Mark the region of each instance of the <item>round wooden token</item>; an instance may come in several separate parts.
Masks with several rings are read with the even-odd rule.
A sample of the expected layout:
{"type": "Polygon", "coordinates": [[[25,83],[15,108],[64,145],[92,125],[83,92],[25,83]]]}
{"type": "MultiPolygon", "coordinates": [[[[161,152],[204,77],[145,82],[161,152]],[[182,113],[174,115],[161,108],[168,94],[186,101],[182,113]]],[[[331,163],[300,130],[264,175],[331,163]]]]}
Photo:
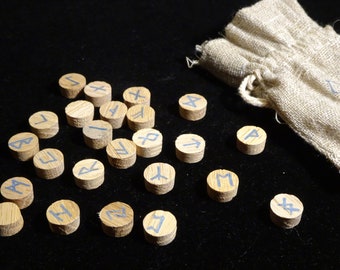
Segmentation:
{"type": "Polygon", "coordinates": [[[91,102],[95,107],[99,107],[105,103],[111,101],[112,93],[112,89],[110,84],[106,82],[102,81],[94,81],[85,86],[84,91],[86,99],[87,100],[91,102]]]}
{"type": "Polygon", "coordinates": [[[108,122],[101,120],[94,120],[89,122],[84,126],[82,130],[85,143],[87,146],[93,149],[101,149],[107,146],[107,145],[112,139],[113,134],[112,133],[112,127],[108,122]]]}
{"type": "Polygon", "coordinates": [[[105,171],[103,163],[98,160],[94,159],[85,159],[80,161],[75,164],[72,170],[75,182],[78,187],[89,190],[95,189],[102,185],[104,181],[104,173],[105,171]]]}
{"type": "Polygon", "coordinates": [[[131,107],[138,104],[149,105],[150,105],[151,99],[151,95],[150,91],[146,87],[140,86],[134,86],[136,87],[131,87],[126,89],[123,93],[123,95],[124,103],[129,107],[131,107]]]}
{"type": "Polygon", "coordinates": [[[149,213],[144,217],[143,221],[144,235],[146,240],[151,243],[159,246],[163,246],[169,244],[175,239],[177,230],[177,221],[175,217],[171,212],[160,210],[156,210],[149,213]]]}
{"type": "Polygon", "coordinates": [[[145,168],[144,173],[144,181],[146,189],[151,192],[158,195],[165,194],[172,190],[174,186],[175,180],[175,170],[170,164],[164,163],[162,163],[158,162],[160,163],[155,163],[151,164],[145,168]]]}
{"type": "Polygon", "coordinates": [[[128,109],[126,116],[128,125],[131,130],[136,131],[145,128],[150,128],[154,127],[155,123],[155,112],[153,108],[147,105],[134,105],[128,109]]]}
{"type": "Polygon", "coordinates": [[[296,196],[288,194],[282,193],[276,195],[270,202],[270,217],[273,223],[280,227],[287,229],[293,228],[299,224],[301,220],[302,215],[304,208],[302,203],[296,196]]]}
{"type": "Polygon", "coordinates": [[[94,114],[94,106],[91,102],[84,100],[78,100],[68,104],[65,108],[65,111],[68,124],[74,127],[81,128],[85,126],[88,122],[93,120],[94,114]]]}
{"type": "Polygon", "coordinates": [[[175,142],[176,150],[176,157],[180,160],[186,163],[196,163],[202,160],[204,156],[205,146],[205,141],[201,136],[194,134],[183,134],[179,136],[178,136],[175,142]]]}
{"type": "Polygon", "coordinates": [[[51,138],[57,134],[59,130],[58,116],[53,112],[49,111],[39,111],[30,116],[29,120],[29,124],[31,128],[31,131],[36,134],[39,138],[44,139],[51,138]]]}
{"type": "Polygon", "coordinates": [[[112,141],[107,145],[106,150],[107,155],[109,163],[114,167],[120,169],[126,169],[134,165],[136,161],[136,145],[130,140],[122,138],[119,138],[112,141]]]}
{"type": "Polygon", "coordinates": [[[265,131],[262,128],[254,126],[245,126],[243,127],[237,131],[237,141],[236,145],[239,150],[244,153],[250,155],[256,155],[260,153],[264,150],[267,136],[265,131]]]}
{"type": "Polygon", "coordinates": [[[44,179],[52,179],[56,178],[62,174],[64,170],[64,158],[63,154],[60,150],[52,148],[48,148],[40,151],[34,156],[33,161],[33,162],[37,176],[44,179]]]}
{"type": "Polygon", "coordinates": [[[23,132],[14,135],[10,138],[8,142],[8,146],[13,157],[21,161],[26,161],[32,159],[34,155],[38,152],[39,152],[39,142],[38,137],[33,133],[27,132],[23,132]]]}
{"type": "Polygon", "coordinates": [[[117,237],[123,237],[129,234],[132,230],[134,223],[134,213],[132,208],[128,204],[121,202],[117,201],[109,204],[102,208],[99,213],[99,217],[101,221],[103,232],[110,236],[117,237]]]}
{"type": "Polygon", "coordinates": [[[206,114],[207,104],[207,100],[202,96],[198,94],[192,93],[184,95],[180,98],[178,102],[179,104],[179,112],[181,116],[185,119],[192,121],[196,121],[202,119],[206,114]]]}
{"type": "Polygon", "coordinates": [[[19,208],[22,209],[27,208],[33,202],[34,198],[33,185],[30,180],[24,177],[15,177],[8,179],[2,184],[0,189],[2,197],[7,201],[12,202],[18,205],[19,208]]]}
{"type": "Polygon", "coordinates": [[[207,178],[207,192],[210,198],[219,202],[228,202],[232,200],[237,194],[239,184],[239,180],[237,175],[233,172],[228,170],[222,169],[212,171],[207,178]]]}
{"type": "Polygon", "coordinates": [[[139,130],[133,134],[132,140],[135,144],[137,148],[137,155],[142,157],[149,158],[154,157],[160,154],[162,150],[163,137],[162,135],[158,130],[149,128],[139,130]]]}
{"type": "Polygon", "coordinates": [[[119,101],[110,101],[100,106],[99,113],[100,113],[100,117],[101,119],[110,123],[113,129],[117,129],[121,128],[124,123],[126,114],[127,112],[127,106],[123,103],[119,101]]]}
{"type": "Polygon", "coordinates": [[[69,73],[60,77],[59,82],[60,90],[62,95],[67,98],[72,99],[78,97],[81,93],[86,84],[86,79],[83,75],[76,73],[69,73]]]}
{"type": "Polygon", "coordinates": [[[76,231],[80,224],[80,210],[78,205],[74,201],[68,200],[60,200],[53,203],[47,208],[46,212],[46,216],[49,223],[49,226],[52,232],[63,235],[68,235],[76,231]]]}
{"type": "Polygon", "coordinates": [[[4,237],[9,236],[15,235],[16,234],[22,229],[24,225],[24,221],[19,208],[15,203],[11,202],[2,202],[4,203],[0,203],[0,236],[4,237]]]}

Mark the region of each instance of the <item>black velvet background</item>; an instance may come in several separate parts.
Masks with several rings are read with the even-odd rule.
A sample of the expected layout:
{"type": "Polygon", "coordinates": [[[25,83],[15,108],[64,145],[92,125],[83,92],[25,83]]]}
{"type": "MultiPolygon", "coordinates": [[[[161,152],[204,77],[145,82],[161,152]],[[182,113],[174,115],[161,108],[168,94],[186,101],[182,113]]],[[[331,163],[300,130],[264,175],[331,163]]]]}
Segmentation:
{"type": "MultiPolygon", "coordinates": [[[[340,265],[339,250],[340,206],[338,171],[285,125],[279,125],[275,120],[273,111],[251,107],[243,102],[234,89],[223,84],[199,68],[187,69],[184,56],[194,56],[194,45],[217,36],[239,8],[252,4],[252,0],[234,1],[84,1],[0,1],[0,57],[1,61],[0,74],[1,120],[0,139],[0,183],[13,176],[25,176],[33,181],[36,198],[30,207],[22,211],[25,222],[23,230],[15,236],[0,239],[0,269],[68,269],[72,268],[149,269],[252,269],[262,267],[276,269],[338,269],[340,265]],[[92,150],[84,145],[81,130],[67,125],[64,113],[65,106],[71,101],[60,95],[57,82],[60,76],[70,71],[85,74],[87,81],[102,80],[112,84],[114,100],[122,100],[122,92],[130,86],[141,85],[148,87],[152,94],[151,106],[156,110],[156,128],[162,132],[164,138],[162,154],[152,159],[138,158],[134,166],[126,170],[113,169],[107,162],[105,150],[92,150]],[[28,117],[39,110],[51,110],[59,115],[60,131],[54,138],[40,141],[41,148],[54,147],[61,150],[65,157],[65,173],[55,180],[43,180],[36,177],[32,162],[18,162],[11,157],[7,145],[8,139],[16,133],[29,130],[28,117]],[[120,239],[110,238],[102,232],[97,214],[103,206],[118,199],[134,207],[135,219],[133,231],[129,236],[120,239]],[[155,247],[144,240],[142,222],[145,215],[156,208],[170,211],[177,217],[178,229],[176,238],[169,246],[155,247]],[[81,211],[81,225],[73,235],[61,236],[50,233],[45,215],[48,206],[58,199],[71,199],[79,204],[81,211]],[[273,225],[269,218],[269,202],[274,195],[284,192],[294,194],[300,198],[305,208],[301,223],[294,229],[284,230],[273,225]],[[238,174],[240,181],[238,195],[229,203],[222,204],[212,201],[206,194],[206,178],[209,172],[219,168],[231,169],[238,174]],[[155,161],[169,162],[176,168],[176,184],[171,192],[162,196],[157,196],[146,191],[143,184],[143,171],[146,166],[155,161]],[[88,191],[80,189],[74,184],[71,171],[74,164],[82,158],[99,158],[106,167],[105,182],[99,189],[88,191]],[[197,164],[186,164],[176,160],[174,141],[178,135],[189,132],[196,133],[205,138],[207,146],[204,159],[197,164]],[[241,127],[248,124],[261,126],[267,132],[268,138],[265,151],[257,156],[246,156],[235,148],[235,133],[241,127]],[[189,122],[179,117],[177,102],[181,95],[194,92],[204,95],[208,101],[207,117],[197,122],[189,122]]],[[[340,15],[337,1],[328,0],[318,1],[302,0],[301,3],[311,17],[323,25],[333,23],[340,15]]],[[[132,132],[125,127],[114,132],[114,138],[121,137],[131,138],[132,132]]]]}

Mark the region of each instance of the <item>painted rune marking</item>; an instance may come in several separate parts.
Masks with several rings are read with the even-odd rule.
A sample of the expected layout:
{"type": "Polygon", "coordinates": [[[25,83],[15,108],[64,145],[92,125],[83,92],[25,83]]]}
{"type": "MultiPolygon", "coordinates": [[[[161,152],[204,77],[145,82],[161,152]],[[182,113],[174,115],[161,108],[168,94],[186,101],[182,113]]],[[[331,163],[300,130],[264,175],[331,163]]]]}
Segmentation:
{"type": "Polygon", "coordinates": [[[152,180],[156,179],[160,181],[161,179],[162,178],[166,180],[168,179],[168,178],[161,174],[161,170],[160,166],[157,166],[157,174],[151,178],[149,179],[152,180]]]}
{"type": "Polygon", "coordinates": [[[252,137],[255,138],[259,137],[259,135],[256,129],[254,129],[246,135],[244,139],[245,140],[246,140],[252,137]]]}
{"type": "Polygon", "coordinates": [[[124,207],[120,208],[122,209],[112,210],[107,210],[106,213],[107,217],[111,220],[113,220],[112,215],[119,218],[123,218],[127,217],[126,212],[126,208],[124,207]]]}
{"type": "Polygon", "coordinates": [[[116,114],[118,107],[118,105],[114,106],[116,107],[110,109],[109,111],[111,112],[111,116],[114,116],[116,114]]]}
{"type": "Polygon", "coordinates": [[[134,99],[135,101],[139,99],[140,98],[145,98],[145,96],[140,95],[140,89],[139,89],[135,92],[129,92],[129,94],[134,96],[134,99]]]}
{"type": "Polygon", "coordinates": [[[185,105],[187,105],[195,108],[197,107],[196,105],[196,101],[200,100],[201,98],[189,95],[185,96],[187,97],[189,101],[182,103],[185,105]]]}
{"type": "Polygon", "coordinates": [[[184,148],[185,147],[196,145],[196,148],[200,148],[199,147],[201,143],[201,142],[193,138],[192,139],[193,142],[183,144],[184,148]]]}
{"type": "Polygon", "coordinates": [[[84,167],[82,167],[79,171],[78,175],[81,175],[89,173],[93,171],[99,170],[99,168],[94,168],[94,167],[97,163],[97,161],[94,161],[94,162],[91,166],[90,168],[84,167]]]}
{"type": "Polygon", "coordinates": [[[79,84],[80,83],[76,81],[72,79],[71,80],[72,76],[68,76],[66,77],[65,78],[74,84],[70,85],[73,86],[74,86],[79,84]]]}
{"type": "Polygon", "coordinates": [[[88,86],[93,89],[94,92],[100,91],[104,91],[105,93],[106,90],[104,85],[100,86],[90,85],[88,86]]]}
{"type": "Polygon", "coordinates": [[[40,121],[33,124],[37,125],[48,121],[46,117],[42,114],[40,114],[40,115],[43,120],[40,121]]]}
{"type": "Polygon", "coordinates": [[[144,118],[144,107],[142,107],[140,111],[132,115],[133,119],[136,119],[140,117],[140,118],[144,118]]]}
{"type": "Polygon", "coordinates": [[[104,131],[108,129],[106,128],[99,127],[93,126],[89,126],[90,129],[94,129],[104,131]]]}
{"type": "Polygon", "coordinates": [[[57,213],[52,210],[49,211],[49,213],[55,217],[58,221],[63,222],[63,220],[60,216],[60,215],[64,215],[65,214],[69,216],[70,217],[72,217],[72,215],[68,210],[63,204],[60,204],[61,209],[62,207],[63,212],[59,212],[57,213]]]}
{"type": "Polygon", "coordinates": [[[340,94],[340,87],[338,88],[339,87],[335,87],[337,86],[335,85],[340,86],[340,83],[335,82],[330,80],[326,80],[326,82],[327,82],[330,89],[332,93],[336,94],[340,94]]]}
{"type": "Polygon", "coordinates": [[[122,142],[118,142],[118,144],[119,144],[121,148],[114,148],[114,149],[118,155],[125,155],[129,154],[129,153],[125,147],[122,142]]]}
{"type": "Polygon", "coordinates": [[[50,160],[46,160],[46,161],[41,158],[39,158],[39,159],[42,164],[46,164],[54,162],[58,161],[56,160],[58,159],[54,156],[53,156],[48,150],[47,155],[49,155],[51,159],[50,160]]]}
{"type": "Polygon", "coordinates": [[[145,137],[144,137],[141,136],[137,138],[139,139],[143,139],[142,144],[142,145],[146,144],[144,143],[149,140],[150,141],[156,141],[159,136],[159,134],[155,133],[147,133],[145,137]]]}
{"type": "Polygon", "coordinates": [[[291,216],[294,211],[300,212],[299,211],[301,210],[297,208],[294,208],[292,203],[287,203],[286,198],[284,197],[281,204],[278,204],[278,205],[283,207],[285,210],[289,211],[289,213],[291,216]]]}
{"type": "Polygon", "coordinates": [[[233,180],[232,179],[232,175],[229,173],[225,174],[226,175],[217,174],[216,177],[218,187],[221,187],[221,178],[228,178],[229,180],[229,182],[230,186],[234,186],[233,180]]]}
{"type": "Polygon", "coordinates": [[[12,180],[12,185],[4,187],[7,189],[11,191],[19,194],[23,194],[23,193],[15,188],[20,185],[21,185],[25,186],[30,187],[30,185],[26,183],[18,181],[19,180],[13,179],[12,180]]]}
{"type": "Polygon", "coordinates": [[[31,143],[33,139],[33,137],[30,137],[22,139],[9,143],[8,145],[16,149],[21,149],[24,144],[28,144],[27,145],[31,143]]]}
{"type": "Polygon", "coordinates": [[[162,215],[163,216],[157,216],[155,213],[153,216],[154,219],[159,219],[159,223],[158,223],[157,227],[151,226],[147,227],[147,230],[152,230],[156,233],[160,233],[159,232],[163,223],[165,219],[166,218],[162,215]]]}

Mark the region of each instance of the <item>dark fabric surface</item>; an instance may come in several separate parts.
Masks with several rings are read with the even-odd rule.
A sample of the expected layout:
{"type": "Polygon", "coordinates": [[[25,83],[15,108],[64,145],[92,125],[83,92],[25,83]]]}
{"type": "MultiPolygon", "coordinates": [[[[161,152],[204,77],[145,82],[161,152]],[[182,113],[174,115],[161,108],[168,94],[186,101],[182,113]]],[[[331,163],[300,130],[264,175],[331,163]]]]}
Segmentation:
{"type": "MultiPolygon", "coordinates": [[[[187,69],[184,56],[194,56],[194,45],[217,36],[239,8],[255,2],[244,1],[1,1],[0,6],[1,63],[0,82],[1,143],[0,168],[0,183],[14,176],[28,177],[34,185],[35,197],[33,204],[22,212],[25,223],[23,230],[14,236],[0,239],[0,269],[68,269],[72,268],[149,269],[252,269],[262,267],[280,269],[338,269],[340,265],[339,173],[335,168],[287,127],[276,122],[273,111],[251,107],[244,103],[233,88],[228,87],[199,68],[187,69]],[[58,87],[58,77],[69,72],[81,72],[89,81],[104,80],[112,85],[113,99],[122,101],[122,92],[130,86],[143,85],[151,90],[151,105],[156,111],[156,128],[163,133],[163,151],[159,156],[148,159],[138,157],[135,165],[127,170],[116,170],[108,164],[105,151],[89,149],[83,142],[81,130],[67,125],[64,108],[71,101],[60,95],[58,87]],[[40,141],[40,148],[54,147],[62,151],[65,157],[65,173],[54,181],[37,178],[31,161],[21,162],[11,158],[6,141],[14,134],[29,130],[28,117],[39,110],[51,110],[59,115],[60,131],[54,138],[40,141]],[[145,215],[156,208],[170,211],[177,217],[178,229],[176,239],[166,247],[155,247],[144,240],[142,222],[145,215]],[[115,201],[125,202],[134,209],[134,227],[130,235],[118,239],[106,236],[102,231],[97,213],[107,204],[115,201]],[[68,236],[60,236],[50,232],[45,215],[48,206],[58,199],[72,199],[80,206],[81,224],[76,232],[68,236]],[[286,231],[273,225],[269,218],[269,202],[277,193],[290,193],[300,198],[305,208],[300,225],[286,231]],[[232,170],[240,177],[238,195],[230,203],[218,203],[210,199],[206,192],[206,177],[211,171],[220,168],[232,170]],[[149,193],[143,185],[143,171],[146,166],[157,161],[170,163],[176,170],[175,187],[170,193],[160,196],[149,193]],[[106,168],[104,185],[95,190],[82,190],[75,185],[72,176],[72,166],[83,158],[96,158],[103,162],[106,168]],[[244,125],[258,125],[268,133],[266,150],[258,156],[246,156],[237,150],[235,144],[235,132],[244,125]],[[175,157],[175,138],[184,133],[195,133],[205,138],[207,146],[204,159],[196,164],[184,164],[175,157]],[[208,101],[207,116],[200,121],[190,122],[181,118],[178,112],[178,100],[182,95],[193,92],[203,95],[208,101]]],[[[310,16],[322,25],[333,23],[339,16],[338,2],[329,0],[319,1],[299,1],[310,16]]],[[[126,126],[114,132],[114,138],[122,137],[131,139],[133,133],[126,126]]]]}

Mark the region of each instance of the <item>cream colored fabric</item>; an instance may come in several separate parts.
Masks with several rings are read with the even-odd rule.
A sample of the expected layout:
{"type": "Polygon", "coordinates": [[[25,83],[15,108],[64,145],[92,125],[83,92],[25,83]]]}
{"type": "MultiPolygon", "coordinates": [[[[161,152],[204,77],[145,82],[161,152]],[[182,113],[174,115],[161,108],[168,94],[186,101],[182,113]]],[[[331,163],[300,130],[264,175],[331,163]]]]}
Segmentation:
{"type": "Polygon", "coordinates": [[[296,0],[262,0],[251,6],[238,11],[232,21],[225,28],[225,37],[204,42],[201,46],[201,55],[198,61],[199,65],[205,68],[230,85],[237,87],[242,98],[247,102],[256,106],[269,107],[275,110],[279,115],[291,128],[328,158],[340,170],[340,36],[329,26],[321,27],[310,18],[296,0]]]}

